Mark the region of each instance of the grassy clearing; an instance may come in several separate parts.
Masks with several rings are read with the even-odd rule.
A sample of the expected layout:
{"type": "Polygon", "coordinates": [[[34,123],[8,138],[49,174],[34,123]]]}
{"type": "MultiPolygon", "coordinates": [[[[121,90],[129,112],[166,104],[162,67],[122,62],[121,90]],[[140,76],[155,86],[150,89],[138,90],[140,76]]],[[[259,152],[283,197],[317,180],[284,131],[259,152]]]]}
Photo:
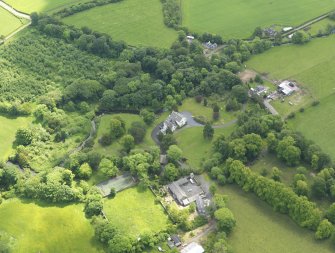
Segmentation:
{"type": "Polygon", "coordinates": [[[335,21],[332,20],[328,18],[324,19],[312,25],[311,24],[310,30],[307,31],[312,35],[317,35],[320,30],[322,31],[326,31],[325,30],[328,24],[333,25],[335,24],[335,21]]]}
{"type": "Polygon", "coordinates": [[[330,0],[323,1],[313,0],[293,0],[271,1],[257,0],[253,1],[237,0],[233,1],[227,0],[182,0],[183,25],[196,32],[209,32],[221,35],[225,38],[245,38],[249,37],[257,26],[266,27],[273,25],[291,26],[295,26],[334,9],[335,5],[334,1],[330,0]]]}
{"type": "Polygon", "coordinates": [[[13,149],[12,148],[13,143],[15,139],[15,135],[17,130],[21,127],[27,127],[32,121],[33,120],[29,117],[19,117],[15,119],[5,118],[7,117],[1,116],[0,117],[0,127],[1,125],[0,134],[0,160],[6,160],[11,153],[13,149]]]}
{"type": "Polygon", "coordinates": [[[56,0],[58,1],[52,0],[34,0],[30,1],[22,0],[5,0],[5,2],[12,6],[16,9],[26,13],[39,12],[47,12],[54,11],[57,9],[63,8],[72,4],[78,3],[81,2],[87,2],[87,0],[56,0]]]}
{"type": "Polygon", "coordinates": [[[226,112],[225,109],[225,102],[223,101],[218,101],[215,99],[209,98],[208,105],[209,106],[204,106],[203,103],[197,103],[194,98],[188,98],[183,101],[183,103],[179,108],[179,112],[186,111],[191,112],[193,116],[201,116],[209,121],[213,120],[212,119],[213,111],[211,105],[212,104],[217,103],[220,108],[220,116],[219,120],[213,123],[213,125],[218,125],[226,123],[236,118],[239,112],[226,112]]]}
{"type": "Polygon", "coordinates": [[[244,192],[235,185],[228,185],[220,188],[218,190],[229,197],[228,207],[232,210],[237,221],[237,226],[228,239],[233,248],[235,253],[255,252],[260,253],[280,253],[284,252],[295,253],[312,253],[316,252],[321,253],[329,253],[334,251],[329,242],[319,242],[315,241],[313,232],[298,227],[288,216],[274,212],[269,205],[262,201],[252,194],[244,192]]]}
{"type": "Polygon", "coordinates": [[[304,113],[297,113],[295,119],[288,121],[289,126],[296,130],[301,132],[309,139],[313,140],[317,144],[321,146],[326,153],[330,154],[333,159],[335,159],[335,150],[334,141],[335,135],[334,131],[335,127],[335,111],[334,100],[335,96],[333,95],[321,100],[321,104],[315,107],[310,107],[306,109],[304,113]]]}
{"type": "Polygon", "coordinates": [[[234,131],[235,125],[231,126],[226,128],[221,128],[215,129],[214,136],[213,140],[205,140],[203,137],[203,127],[198,127],[188,128],[182,129],[175,134],[177,141],[178,145],[183,151],[183,155],[187,160],[188,164],[193,167],[200,167],[203,160],[209,157],[211,153],[212,141],[218,136],[223,133],[227,137],[234,131]]]}
{"type": "Polygon", "coordinates": [[[0,26],[0,35],[6,36],[13,32],[25,23],[25,21],[21,20],[2,8],[0,6],[0,24],[6,24],[0,26]]]}
{"type": "Polygon", "coordinates": [[[141,45],[146,46],[163,47],[165,48],[170,47],[177,37],[177,32],[166,27],[163,22],[162,6],[159,0],[124,0],[124,1],[100,7],[97,7],[84,12],[79,13],[64,19],[64,22],[78,27],[87,26],[94,30],[108,34],[117,40],[123,40],[132,45],[137,46],[141,45]]]}
{"type": "Polygon", "coordinates": [[[13,252],[31,253],[42,252],[103,252],[99,244],[94,239],[94,231],[88,220],[85,218],[82,205],[54,206],[49,206],[43,204],[39,205],[32,202],[16,199],[12,199],[1,204],[0,209],[0,215],[1,225],[0,229],[6,232],[15,238],[16,243],[13,252]]]}
{"type": "Polygon", "coordinates": [[[134,237],[136,237],[143,233],[150,232],[155,233],[164,230],[168,224],[168,219],[160,205],[154,203],[154,196],[150,190],[147,190],[143,192],[139,191],[138,188],[132,188],[118,193],[114,199],[106,199],[104,205],[104,210],[109,220],[122,231],[134,237]]]}

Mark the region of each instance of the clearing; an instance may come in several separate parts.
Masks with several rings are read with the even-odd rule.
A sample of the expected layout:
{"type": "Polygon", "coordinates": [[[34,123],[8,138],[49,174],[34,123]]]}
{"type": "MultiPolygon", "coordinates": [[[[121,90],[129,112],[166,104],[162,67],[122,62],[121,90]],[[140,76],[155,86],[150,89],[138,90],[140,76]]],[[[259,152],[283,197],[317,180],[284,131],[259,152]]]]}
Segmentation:
{"type": "Polygon", "coordinates": [[[0,28],[0,36],[6,36],[13,32],[23,25],[24,23],[25,25],[25,21],[21,20],[10,13],[4,9],[0,7],[0,24],[7,24],[5,25],[1,25],[0,28]]]}
{"type": "Polygon", "coordinates": [[[255,28],[259,26],[264,28],[272,25],[289,26],[296,26],[308,20],[312,19],[330,11],[335,8],[335,2],[331,0],[320,1],[316,0],[284,0],[280,1],[262,0],[247,1],[243,0],[219,0],[182,0],[183,26],[187,27],[192,31],[199,33],[209,32],[223,36],[224,39],[231,38],[247,38],[251,36],[255,28]]]}
{"type": "Polygon", "coordinates": [[[19,117],[14,119],[12,118],[8,118],[0,115],[0,124],[1,128],[0,133],[0,160],[6,160],[11,153],[13,149],[12,148],[13,143],[15,140],[15,135],[17,130],[22,127],[26,127],[31,123],[32,119],[33,118],[27,117],[19,117]]]}
{"type": "Polygon", "coordinates": [[[86,26],[96,31],[108,34],[115,40],[123,40],[130,45],[137,46],[148,46],[168,48],[177,38],[177,32],[174,30],[166,27],[163,22],[162,6],[159,0],[124,0],[124,1],[94,8],[68,17],[63,19],[65,23],[79,27],[86,26]]]}
{"type": "Polygon", "coordinates": [[[237,221],[237,225],[234,231],[229,237],[229,242],[232,246],[235,253],[255,252],[260,253],[280,253],[284,252],[295,253],[312,253],[316,252],[321,253],[329,253],[334,252],[329,242],[317,242],[314,238],[314,233],[306,229],[301,228],[292,221],[288,216],[274,212],[271,207],[252,194],[244,192],[235,185],[227,185],[223,187],[219,187],[219,191],[229,197],[228,207],[232,210],[237,221]]]}
{"type": "Polygon", "coordinates": [[[31,253],[42,252],[103,252],[101,246],[94,239],[94,233],[93,228],[85,217],[83,211],[83,205],[52,206],[44,204],[36,204],[29,201],[17,199],[10,199],[1,204],[0,209],[1,230],[5,231],[11,236],[15,238],[15,246],[13,252],[31,253]]]}
{"type": "Polygon", "coordinates": [[[87,0],[56,0],[58,1],[52,0],[34,0],[30,1],[24,0],[5,0],[5,2],[15,8],[15,9],[29,14],[33,12],[49,12],[54,11],[58,9],[64,8],[73,4],[79,3],[82,2],[87,2],[87,0]]]}
{"type": "Polygon", "coordinates": [[[154,196],[150,190],[141,191],[137,188],[131,188],[118,193],[114,199],[106,199],[104,205],[104,211],[110,222],[126,233],[127,233],[136,238],[141,234],[146,233],[155,233],[164,230],[169,223],[168,218],[165,214],[161,204],[155,204],[155,200],[154,196]]]}

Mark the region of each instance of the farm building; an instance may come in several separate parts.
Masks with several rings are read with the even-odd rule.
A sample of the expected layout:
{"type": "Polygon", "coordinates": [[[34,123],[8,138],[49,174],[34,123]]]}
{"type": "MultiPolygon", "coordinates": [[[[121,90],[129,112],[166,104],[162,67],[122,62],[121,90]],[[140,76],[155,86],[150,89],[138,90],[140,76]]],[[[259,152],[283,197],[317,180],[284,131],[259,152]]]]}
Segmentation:
{"type": "Polygon", "coordinates": [[[287,32],[293,29],[293,27],[285,27],[281,30],[284,32],[287,32]]]}
{"type": "Polygon", "coordinates": [[[286,80],[284,81],[283,82],[279,84],[278,88],[279,92],[280,92],[285,95],[288,96],[292,94],[299,89],[298,88],[296,85],[296,83],[286,80]]]}
{"type": "Polygon", "coordinates": [[[203,247],[200,244],[193,242],[189,244],[179,252],[183,253],[203,253],[205,252],[203,247]]]}
{"type": "Polygon", "coordinates": [[[186,206],[193,202],[195,202],[198,197],[202,198],[203,197],[205,196],[205,193],[201,186],[197,184],[193,175],[192,174],[188,177],[185,177],[178,180],[168,185],[168,188],[173,197],[179,205],[186,206]]]}
{"type": "Polygon", "coordinates": [[[205,42],[204,45],[206,48],[214,50],[215,49],[218,47],[217,43],[211,43],[209,40],[206,44],[205,42]]]}
{"type": "Polygon", "coordinates": [[[187,124],[187,119],[181,114],[177,112],[173,111],[169,116],[164,122],[162,126],[160,131],[164,134],[166,134],[166,132],[168,129],[172,131],[173,132],[178,128],[180,128],[187,124]]]}

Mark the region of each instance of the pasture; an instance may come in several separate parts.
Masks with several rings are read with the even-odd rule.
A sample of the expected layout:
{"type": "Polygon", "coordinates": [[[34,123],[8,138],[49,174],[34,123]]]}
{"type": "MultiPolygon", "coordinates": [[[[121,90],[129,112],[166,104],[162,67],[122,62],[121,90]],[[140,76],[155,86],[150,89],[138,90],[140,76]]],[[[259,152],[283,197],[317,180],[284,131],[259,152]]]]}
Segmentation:
{"type": "Polygon", "coordinates": [[[326,0],[321,2],[317,0],[292,0],[272,1],[256,0],[252,1],[238,0],[230,1],[232,0],[182,0],[183,26],[187,27],[192,31],[199,33],[208,32],[221,35],[224,39],[231,38],[247,38],[251,36],[255,28],[259,26],[264,28],[272,25],[289,26],[296,26],[309,20],[335,9],[335,2],[331,0],[326,0]]]}
{"type": "Polygon", "coordinates": [[[24,253],[49,252],[104,252],[98,242],[94,240],[94,231],[89,221],[85,217],[83,211],[83,205],[53,206],[43,204],[37,204],[29,201],[17,199],[10,199],[1,204],[0,209],[1,230],[6,232],[11,236],[15,238],[15,244],[13,252],[24,253]]]}
{"type": "Polygon", "coordinates": [[[232,211],[237,221],[236,227],[228,239],[233,248],[235,253],[255,252],[260,253],[280,253],[284,252],[295,253],[312,253],[316,252],[321,253],[329,253],[333,252],[333,248],[328,241],[317,242],[314,238],[314,233],[306,229],[301,228],[292,221],[288,216],[274,212],[271,207],[252,194],[244,192],[235,185],[228,185],[223,187],[219,187],[219,191],[229,197],[228,206],[232,211]]]}
{"type": "Polygon", "coordinates": [[[31,123],[32,119],[29,117],[20,117],[13,119],[5,117],[0,115],[0,127],[1,125],[0,134],[0,160],[6,160],[11,153],[12,151],[13,142],[15,141],[15,135],[17,130],[21,127],[26,127],[31,123]]]}
{"type": "Polygon", "coordinates": [[[183,157],[187,158],[187,162],[191,167],[200,168],[203,161],[210,157],[211,151],[212,143],[215,138],[222,134],[228,137],[235,129],[235,125],[230,126],[225,128],[220,128],[214,129],[214,135],[213,140],[209,140],[204,139],[203,134],[203,127],[195,127],[182,129],[178,131],[175,135],[177,141],[177,145],[181,148],[183,152],[183,157]]]}
{"type": "Polygon", "coordinates": [[[18,10],[29,14],[33,12],[51,12],[71,5],[74,4],[82,2],[87,2],[87,0],[56,0],[58,1],[52,0],[34,0],[30,1],[24,0],[5,0],[5,2],[12,6],[16,9],[18,10]]]}
{"type": "Polygon", "coordinates": [[[0,7],[0,36],[6,36],[13,32],[25,23],[25,21],[21,21],[21,20],[10,13],[4,9],[0,7]],[[1,25],[4,24],[6,25],[1,25]]]}
{"type": "Polygon", "coordinates": [[[62,20],[67,24],[79,27],[86,26],[96,31],[108,34],[115,40],[124,40],[127,44],[135,46],[148,46],[168,48],[177,39],[177,32],[174,30],[166,27],[163,22],[162,6],[159,0],[124,0],[124,1],[94,8],[71,16],[62,20]]]}
{"type": "Polygon", "coordinates": [[[161,204],[155,204],[155,200],[154,196],[150,190],[141,191],[137,188],[131,188],[118,193],[114,199],[105,199],[104,206],[104,211],[110,222],[124,232],[136,238],[141,234],[146,233],[155,233],[164,230],[169,223],[168,218],[165,214],[161,204]]]}

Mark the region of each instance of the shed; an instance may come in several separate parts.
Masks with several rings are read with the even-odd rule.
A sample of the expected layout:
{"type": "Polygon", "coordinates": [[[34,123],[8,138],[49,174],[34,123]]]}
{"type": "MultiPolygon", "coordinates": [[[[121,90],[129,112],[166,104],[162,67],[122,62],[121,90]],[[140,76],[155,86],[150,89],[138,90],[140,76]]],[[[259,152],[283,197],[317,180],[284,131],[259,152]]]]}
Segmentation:
{"type": "Polygon", "coordinates": [[[172,234],[171,239],[175,246],[179,247],[180,245],[181,247],[181,241],[178,235],[173,235],[172,234]]]}

